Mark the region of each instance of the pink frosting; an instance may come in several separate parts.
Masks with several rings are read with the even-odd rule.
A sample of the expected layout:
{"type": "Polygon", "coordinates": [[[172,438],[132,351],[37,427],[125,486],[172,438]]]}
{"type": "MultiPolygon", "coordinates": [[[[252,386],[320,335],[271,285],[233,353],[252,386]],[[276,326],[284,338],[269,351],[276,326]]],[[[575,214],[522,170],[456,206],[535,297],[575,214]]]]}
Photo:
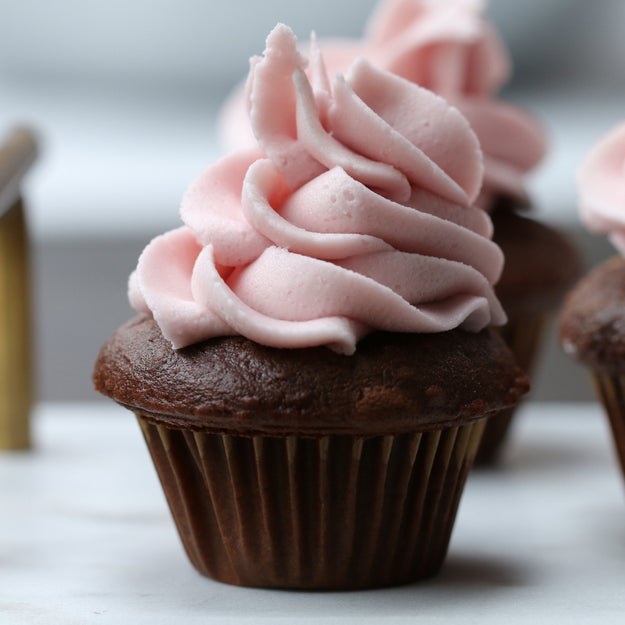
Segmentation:
{"type": "Polygon", "coordinates": [[[496,93],[509,78],[510,64],[507,52],[496,31],[483,17],[485,2],[481,0],[450,0],[443,2],[428,0],[382,0],[370,21],[366,38],[367,52],[374,63],[440,94],[457,106],[469,121],[477,134],[484,153],[485,171],[483,193],[479,203],[488,208],[494,195],[503,193],[524,199],[526,173],[536,166],[545,154],[545,141],[543,131],[532,118],[518,108],[495,99],[496,93]]]}
{"type": "MultiPolygon", "coordinates": [[[[510,64],[506,49],[492,26],[483,18],[484,2],[479,0],[450,0],[443,2],[428,0],[382,0],[370,18],[365,36],[361,41],[328,41],[320,43],[330,73],[345,71],[356,56],[364,56],[375,65],[438,93],[458,107],[471,124],[478,137],[484,153],[485,170],[482,193],[478,203],[488,209],[494,197],[503,193],[526,201],[526,176],[543,158],[546,145],[543,131],[533,118],[518,108],[496,99],[496,93],[509,78],[510,64]]],[[[244,88],[240,86],[223,105],[219,126],[224,145],[229,149],[252,145],[254,141],[250,125],[246,118],[244,88]]]]}
{"type": "Polygon", "coordinates": [[[606,234],[621,254],[625,254],[625,122],[612,130],[598,142],[589,153],[578,171],[578,184],[580,211],[582,219],[588,228],[594,231],[606,234]]]}
{"type": "Polygon", "coordinates": [[[253,59],[248,84],[249,115],[258,143],[254,149],[233,152],[204,171],[188,190],[181,205],[182,227],[156,238],[146,247],[130,280],[129,295],[134,308],[151,314],[176,349],[213,336],[240,334],[259,343],[277,347],[326,346],[343,353],[353,353],[358,339],[370,331],[437,332],[459,327],[474,331],[506,320],[492,287],[500,275],[504,257],[490,238],[493,228],[487,215],[472,204],[479,192],[483,169],[478,141],[464,117],[437,95],[359,59],[346,74],[328,79],[320,53],[313,49],[311,68],[296,48],[296,39],[289,28],[279,24],[268,37],[264,57],[253,59]]]}
{"type": "Polygon", "coordinates": [[[510,64],[506,50],[494,29],[483,17],[484,2],[480,0],[448,0],[442,3],[429,0],[382,0],[370,18],[365,39],[376,60],[389,70],[445,96],[454,96],[458,94],[480,96],[493,94],[506,82],[510,73],[510,64]]]}

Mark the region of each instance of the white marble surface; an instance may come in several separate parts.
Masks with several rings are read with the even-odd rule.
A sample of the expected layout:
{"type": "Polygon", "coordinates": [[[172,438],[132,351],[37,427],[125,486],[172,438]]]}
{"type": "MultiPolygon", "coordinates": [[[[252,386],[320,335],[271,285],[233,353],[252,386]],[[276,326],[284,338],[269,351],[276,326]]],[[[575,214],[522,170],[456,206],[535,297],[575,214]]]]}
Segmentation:
{"type": "Polygon", "coordinates": [[[437,578],[416,585],[376,591],[340,593],[311,593],[268,591],[231,587],[201,577],[192,569],[182,550],[139,431],[131,415],[110,404],[57,404],[41,406],[34,419],[36,448],[30,453],[0,453],[0,625],[180,624],[315,623],[517,623],[621,623],[625,605],[625,492],[612,450],[606,421],[597,405],[529,404],[518,418],[514,438],[499,469],[472,473],[462,502],[444,570],[437,578]]]}

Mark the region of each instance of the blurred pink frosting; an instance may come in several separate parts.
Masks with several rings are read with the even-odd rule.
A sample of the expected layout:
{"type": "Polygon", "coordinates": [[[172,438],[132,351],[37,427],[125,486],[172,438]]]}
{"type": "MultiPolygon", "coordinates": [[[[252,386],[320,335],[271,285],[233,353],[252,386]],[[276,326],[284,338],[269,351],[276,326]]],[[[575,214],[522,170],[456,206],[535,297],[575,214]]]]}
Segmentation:
{"type": "Polygon", "coordinates": [[[361,58],[345,74],[328,79],[320,52],[313,47],[310,67],[296,48],[296,38],[288,27],[279,24],[269,35],[263,57],[253,59],[248,84],[249,117],[259,145],[231,153],[204,171],[188,190],[181,204],[182,227],[154,239],[145,249],[129,282],[129,298],[135,309],[151,314],[176,349],[214,336],[238,334],[274,348],[325,345],[341,353],[352,354],[360,337],[374,330],[409,332],[438,332],[460,327],[473,331],[506,322],[492,286],[499,277],[504,259],[500,250],[490,239],[493,227],[487,214],[472,204],[480,189],[483,170],[479,143],[465,118],[442,98],[391,73],[378,70],[361,58]]]}
{"type": "Polygon", "coordinates": [[[580,211],[581,217],[586,226],[593,231],[607,234],[620,253],[625,255],[625,123],[622,123],[605,135],[589,152],[578,172],[578,187],[580,211]]]}
{"type": "MultiPolygon", "coordinates": [[[[526,176],[542,159],[547,148],[543,131],[534,119],[520,109],[497,99],[496,94],[510,76],[510,63],[506,49],[492,26],[484,17],[484,2],[479,0],[382,0],[370,18],[365,35],[361,40],[320,41],[330,76],[336,71],[344,72],[355,58],[362,55],[379,68],[387,70],[440,94],[457,107],[469,121],[477,135],[484,154],[485,169],[482,192],[477,204],[489,210],[497,195],[513,196],[523,202],[527,201],[526,176]]],[[[245,89],[242,84],[231,94],[222,107],[219,122],[219,132],[225,149],[235,149],[256,144],[245,108],[245,89]]]]}

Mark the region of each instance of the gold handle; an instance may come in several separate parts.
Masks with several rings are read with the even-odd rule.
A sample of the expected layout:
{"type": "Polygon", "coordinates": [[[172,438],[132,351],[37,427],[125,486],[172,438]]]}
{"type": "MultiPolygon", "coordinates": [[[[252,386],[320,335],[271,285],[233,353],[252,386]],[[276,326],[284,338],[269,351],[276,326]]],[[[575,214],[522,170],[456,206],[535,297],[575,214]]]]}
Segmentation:
{"type": "Polygon", "coordinates": [[[33,136],[28,130],[19,129],[12,132],[0,147],[0,449],[24,449],[30,446],[30,433],[29,420],[32,404],[31,319],[30,311],[29,242],[23,205],[20,194],[21,180],[36,156],[36,144],[33,136]]]}

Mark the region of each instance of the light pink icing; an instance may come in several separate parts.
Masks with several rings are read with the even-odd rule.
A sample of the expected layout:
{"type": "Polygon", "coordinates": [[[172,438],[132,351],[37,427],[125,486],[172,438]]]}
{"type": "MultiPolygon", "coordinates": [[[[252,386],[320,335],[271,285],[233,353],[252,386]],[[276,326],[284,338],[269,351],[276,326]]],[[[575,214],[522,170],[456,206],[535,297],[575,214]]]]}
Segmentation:
{"type": "Polygon", "coordinates": [[[429,0],[381,0],[369,20],[365,39],[375,58],[384,68],[445,96],[453,96],[459,94],[479,96],[496,93],[508,78],[510,73],[510,63],[506,50],[497,33],[483,17],[484,2],[480,0],[448,0],[444,2],[429,0]]]}
{"type": "Polygon", "coordinates": [[[510,76],[510,63],[506,49],[491,24],[484,18],[485,2],[481,0],[450,0],[443,2],[428,0],[382,0],[370,20],[365,41],[366,53],[374,63],[440,94],[457,106],[469,121],[477,134],[484,153],[485,165],[484,185],[479,203],[488,208],[494,196],[502,193],[526,199],[525,181],[527,172],[534,168],[544,156],[545,140],[542,130],[531,117],[516,107],[495,98],[497,93],[510,76]]]}
{"type": "MultiPolygon", "coordinates": [[[[382,0],[370,18],[364,39],[357,41],[322,41],[321,45],[330,75],[337,71],[344,72],[352,61],[359,56],[364,56],[376,66],[394,73],[438,93],[457,106],[474,128],[484,152],[485,172],[482,193],[478,203],[488,209],[496,195],[504,194],[526,200],[526,176],[543,158],[546,145],[543,131],[533,118],[517,107],[496,99],[497,92],[510,77],[510,63],[506,49],[491,24],[483,16],[485,2],[478,0],[382,0]]],[[[219,126],[223,144],[229,149],[253,145],[254,139],[246,114],[244,88],[239,86],[222,107],[219,126]]]]}
{"type": "Polygon", "coordinates": [[[621,254],[625,254],[625,123],[622,123],[608,133],[591,149],[578,172],[578,185],[580,212],[583,221],[588,228],[594,231],[606,234],[621,254]]]}
{"type": "Polygon", "coordinates": [[[354,62],[347,74],[328,79],[320,53],[313,49],[311,68],[296,48],[296,39],[289,28],[279,24],[269,36],[263,57],[253,59],[248,84],[249,116],[258,144],[254,149],[233,152],[205,170],[190,187],[181,204],[182,227],[156,238],[146,247],[130,280],[129,297],[135,309],[151,314],[176,349],[213,336],[239,334],[264,345],[289,348],[324,345],[343,353],[353,353],[358,340],[370,331],[438,332],[460,327],[473,331],[506,321],[492,288],[504,264],[500,249],[490,240],[493,228],[487,215],[472,204],[479,192],[483,170],[479,144],[464,116],[438,96],[361,59],[354,62]]]}

